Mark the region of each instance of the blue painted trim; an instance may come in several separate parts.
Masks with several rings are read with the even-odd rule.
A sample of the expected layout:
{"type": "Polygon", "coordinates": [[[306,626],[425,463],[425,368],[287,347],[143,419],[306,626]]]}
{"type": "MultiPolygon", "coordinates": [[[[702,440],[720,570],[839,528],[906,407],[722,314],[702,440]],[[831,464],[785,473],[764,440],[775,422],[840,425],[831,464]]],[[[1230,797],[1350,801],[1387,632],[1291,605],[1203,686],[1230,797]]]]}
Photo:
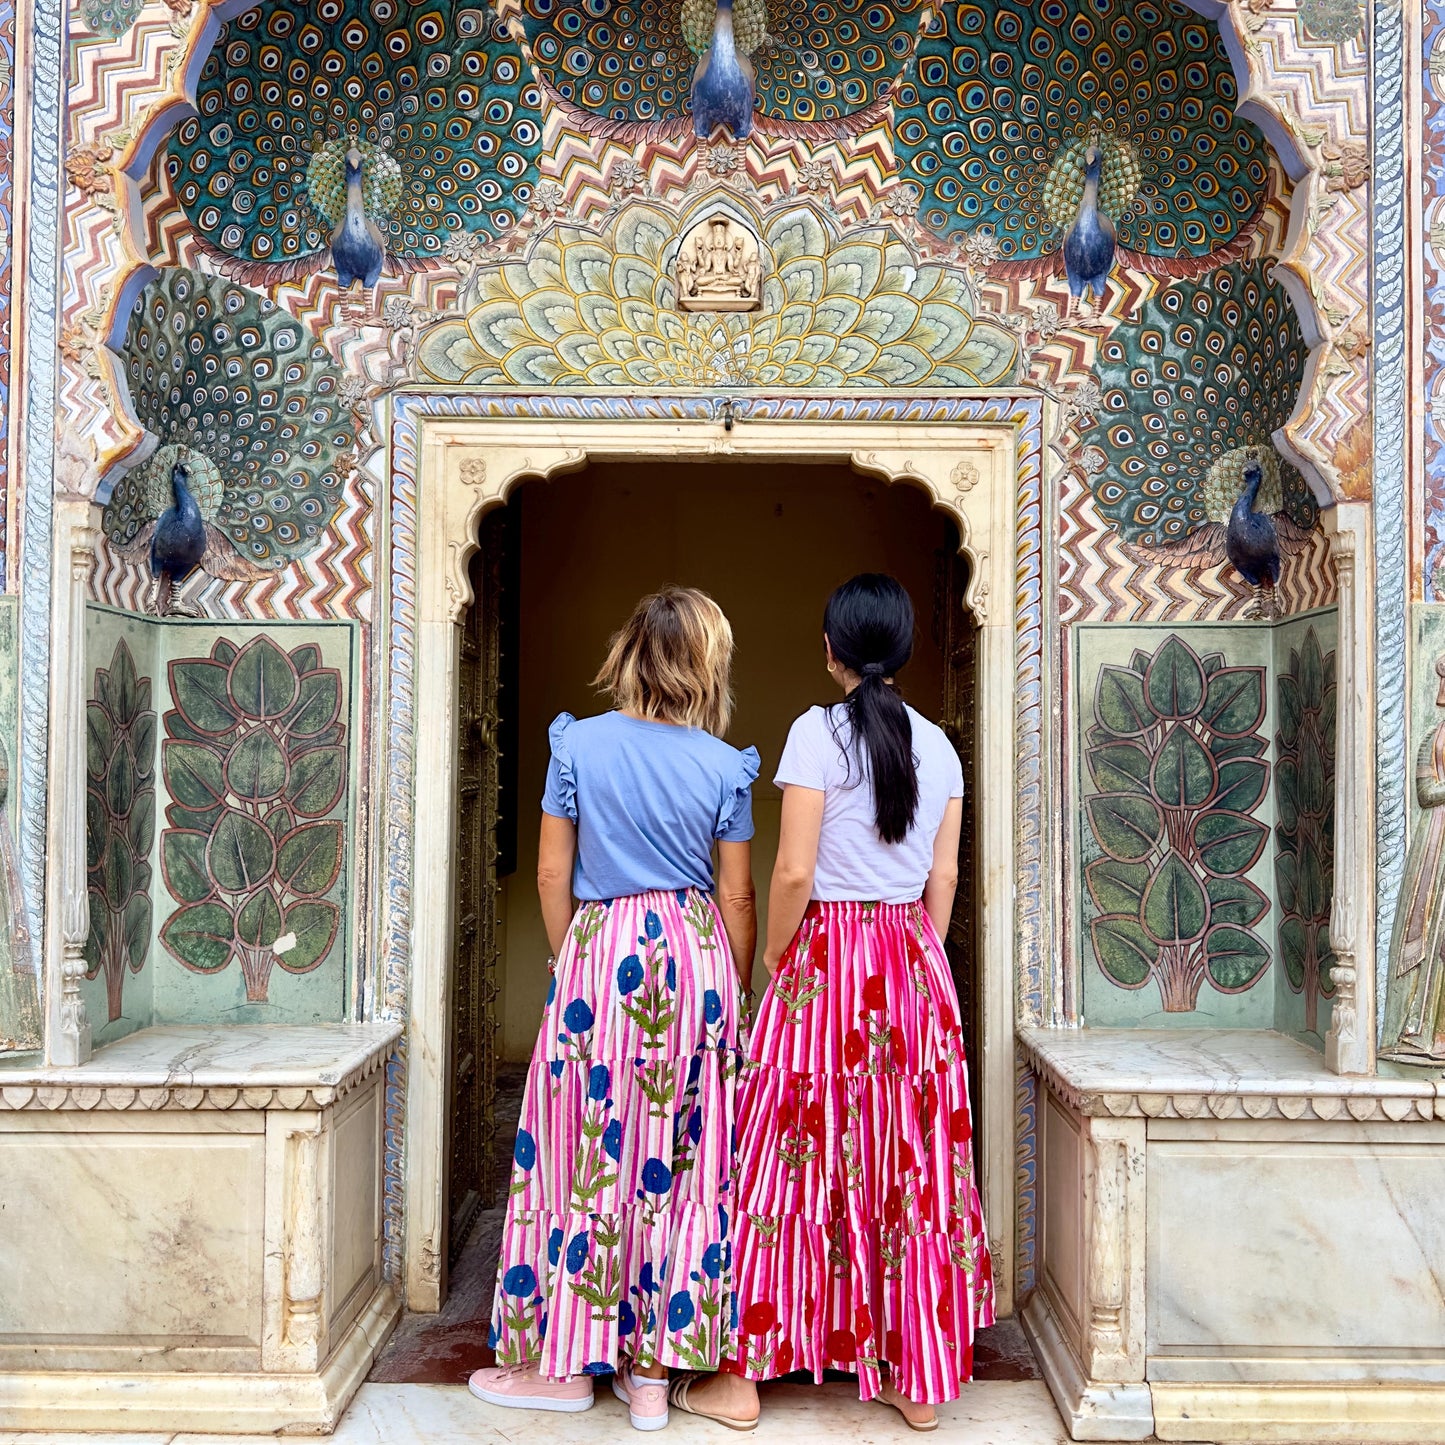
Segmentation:
{"type": "Polygon", "coordinates": [[[60,132],[64,91],[64,9],[58,0],[31,0],[30,104],[28,134],[31,170],[26,238],[26,305],[17,308],[25,319],[26,408],[23,453],[23,529],[21,555],[20,785],[19,858],[23,894],[30,912],[33,938],[43,939],[46,842],[53,504],[58,341],[61,162],[60,132]]]}
{"type": "Polygon", "coordinates": [[[1406,493],[1407,342],[1405,248],[1413,239],[1407,228],[1404,13],[1400,0],[1372,0],[1373,217],[1373,392],[1376,703],[1376,1028],[1383,1022],[1391,927],[1404,864],[1406,755],[1406,493]]]}

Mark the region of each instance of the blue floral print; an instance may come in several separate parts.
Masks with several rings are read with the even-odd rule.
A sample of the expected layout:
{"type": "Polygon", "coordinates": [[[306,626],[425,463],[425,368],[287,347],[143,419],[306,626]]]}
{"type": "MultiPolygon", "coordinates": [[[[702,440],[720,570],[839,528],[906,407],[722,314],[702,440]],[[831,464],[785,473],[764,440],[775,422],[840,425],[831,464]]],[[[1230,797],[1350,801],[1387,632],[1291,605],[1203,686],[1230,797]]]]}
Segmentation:
{"type": "Polygon", "coordinates": [[[594,1064],[589,1071],[588,1098],[595,1102],[603,1102],[607,1100],[611,1082],[610,1070],[604,1064],[594,1064]]]}
{"type": "Polygon", "coordinates": [[[534,1167],[536,1160],[536,1146],[534,1137],[524,1129],[520,1129],[517,1135],[514,1148],[514,1159],[518,1166],[525,1171],[529,1171],[534,1167]]]}
{"type": "Polygon", "coordinates": [[[566,1007],[563,1017],[566,1028],[572,1033],[582,1033],[592,1028],[594,1021],[594,1012],[585,999],[575,998],[566,1007]]]}
{"type": "Polygon", "coordinates": [[[644,970],[639,956],[634,953],[625,958],[618,967],[617,980],[619,993],[625,997],[631,995],[642,983],[644,976],[644,970]]]}
{"type": "Polygon", "coordinates": [[[536,1276],[532,1268],[525,1264],[518,1264],[511,1267],[506,1273],[503,1279],[503,1288],[509,1294],[519,1297],[527,1297],[535,1294],[537,1283],[536,1276]]]}
{"type": "Polygon", "coordinates": [[[687,1328],[694,1318],[695,1310],[691,1296],[684,1290],[679,1290],[672,1295],[668,1307],[668,1329],[674,1331],[680,1331],[687,1328]]]}
{"type": "Polygon", "coordinates": [[[568,1245],[566,1255],[566,1268],[570,1274],[577,1274],[587,1262],[589,1250],[588,1235],[584,1232],[579,1232],[572,1239],[568,1245]]]}

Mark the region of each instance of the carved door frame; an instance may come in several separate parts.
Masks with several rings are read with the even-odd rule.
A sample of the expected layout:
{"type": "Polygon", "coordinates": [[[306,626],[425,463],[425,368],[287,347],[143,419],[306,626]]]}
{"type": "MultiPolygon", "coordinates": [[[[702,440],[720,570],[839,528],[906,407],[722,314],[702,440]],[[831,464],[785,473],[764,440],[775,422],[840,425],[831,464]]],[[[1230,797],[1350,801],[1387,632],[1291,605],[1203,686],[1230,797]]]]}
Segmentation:
{"type": "Polygon", "coordinates": [[[1016,647],[1014,606],[1017,532],[1016,431],[1009,421],[907,423],[825,420],[748,420],[733,429],[713,420],[569,419],[564,423],[532,417],[420,417],[417,440],[412,704],[418,720],[410,833],[414,908],[410,917],[404,1201],[404,1275],[408,1307],[424,1311],[441,1307],[445,1241],[449,1004],[447,982],[452,957],[456,879],[458,676],[462,618],[473,600],[468,570],[483,513],[502,502],[517,483],[581,469],[591,460],[747,459],[843,463],[864,474],[920,487],[954,518],[970,565],[966,603],[978,623],[979,874],[984,1100],[978,1124],[984,1193],[1001,1313],[1012,1309],[1015,1219],[1015,1027],[1016,647]]]}

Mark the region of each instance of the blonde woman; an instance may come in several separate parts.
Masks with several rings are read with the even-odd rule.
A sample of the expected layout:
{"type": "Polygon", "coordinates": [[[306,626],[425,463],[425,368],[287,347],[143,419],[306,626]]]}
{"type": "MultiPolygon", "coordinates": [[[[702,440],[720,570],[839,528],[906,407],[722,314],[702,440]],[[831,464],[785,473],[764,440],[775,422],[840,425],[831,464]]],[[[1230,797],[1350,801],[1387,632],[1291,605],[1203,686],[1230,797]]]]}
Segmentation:
{"type": "Polygon", "coordinates": [[[492,1320],[497,1366],[473,1373],[470,1390],[493,1405],[571,1412],[591,1406],[593,1377],[615,1371],[612,1384],[639,1430],[667,1425],[667,1366],[714,1370],[731,1345],[732,1142],[739,1019],[757,938],[751,871],[751,785],[760,767],[756,749],[739,751],[721,740],[730,716],[731,629],[719,606],[702,591],[673,587],[643,598],[615,639],[596,683],[610,694],[615,710],[580,721],[565,713],[552,723],[537,876],[544,920],[556,961],[520,1119],[492,1320]]]}

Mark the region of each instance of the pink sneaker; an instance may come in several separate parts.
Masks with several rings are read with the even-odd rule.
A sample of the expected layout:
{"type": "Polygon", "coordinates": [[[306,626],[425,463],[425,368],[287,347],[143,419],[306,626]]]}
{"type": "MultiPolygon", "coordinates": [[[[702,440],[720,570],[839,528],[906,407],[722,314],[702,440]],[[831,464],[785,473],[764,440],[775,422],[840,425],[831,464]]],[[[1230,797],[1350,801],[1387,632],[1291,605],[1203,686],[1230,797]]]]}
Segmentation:
{"type": "Polygon", "coordinates": [[[583,1375],[559,1380],[542,1375],[535,1364],[483,1367],[472,1373],[468,1382],[469,1391],[476,1397],[490,1404],[510,1408],[573,1413],[589,1410],[593,1403],[592,1379],[583,1375]]]}
{"type": "Polygon", "coordinates": [[[617,1398],[628,1406],[631,1424],[639,1431],[655,1431],[665,1428],[669,1422],[668,1393],[668,1378],[653,1379],[637,1375],[628,1370],[620,1370],[612,1376],[613,1391],[617,1398]]]}

